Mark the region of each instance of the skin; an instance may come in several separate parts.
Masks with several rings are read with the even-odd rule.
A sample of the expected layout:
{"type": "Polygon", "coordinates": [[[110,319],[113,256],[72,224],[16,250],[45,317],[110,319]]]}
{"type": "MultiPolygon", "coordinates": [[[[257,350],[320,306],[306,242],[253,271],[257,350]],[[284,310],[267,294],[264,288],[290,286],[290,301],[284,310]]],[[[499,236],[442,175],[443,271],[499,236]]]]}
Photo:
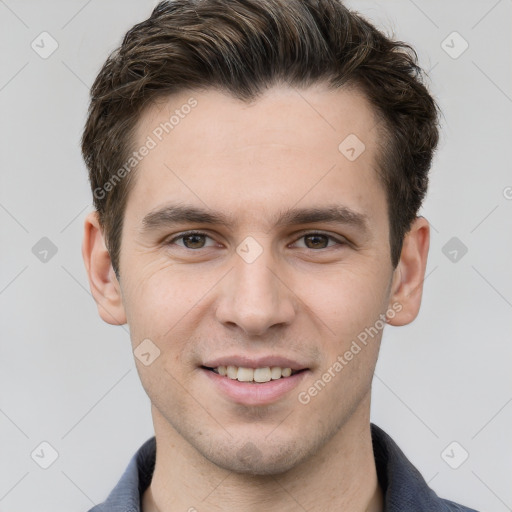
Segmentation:
{"type": "Polygon", "coordinates": [[[386,321],[394,326],[410,323],[419,311],[429,243],[429,228],[426,219],[417,218],[406,237],[398,267],[391,265],[386,195],[376,171],[380,130],[370,104],[357,90],[340,89],[333,91],[319,85],[301,91],[276,85],[251,105],[215,90],[182,92],[149,107],[138,121],[135,147],[139,147],[159,124],[193,96],[199,104],[139,164],[127,204],[121,245],[120,280],[115,277],[96,213],[90,213],[85,222],[83,254],[91,289],[102,318],[110,324],[129,324],[134,350],[147,337],[160,349],[160,355],[149,367],[136,360],[139,375],[151,402],[157,445],[157,459],[152,484],[144,495],[143,510],[254,511],[338,510],[381,511],[383,496],[377,480],[370,433],[371,383],[380,345],[381,331],[307,404],[299,403],[298,393],[311,387],[363,331],[396,305],[401,309],[386,321]],[[246,405],[225,397],[210,381],[200,367],[206,360],[226,354],[263,355],[276,354],[296,359],[309,368],[298,387],[269,405],[246,405]],[[144,231],[143,216],[170,203],[206,208],[233,216],[229,224],[204,224],[190,221],[144,231]],[[285,209],[327,206],[344,206],[366,218],[366,229],[345,223],[321,222],[276,226],[275,217],[285,209]],[[355,161],[349,161],[337,148],[353,132],[367,147],[355,161]],[[235,250],[248,235],[261,245],[262,253],[253,263],[246,263],[235,250]],[[173,239],[189,229],[201,230],[207,237],[173,239]],[[334,237],[304,237],[304,229],[334,237]]]}

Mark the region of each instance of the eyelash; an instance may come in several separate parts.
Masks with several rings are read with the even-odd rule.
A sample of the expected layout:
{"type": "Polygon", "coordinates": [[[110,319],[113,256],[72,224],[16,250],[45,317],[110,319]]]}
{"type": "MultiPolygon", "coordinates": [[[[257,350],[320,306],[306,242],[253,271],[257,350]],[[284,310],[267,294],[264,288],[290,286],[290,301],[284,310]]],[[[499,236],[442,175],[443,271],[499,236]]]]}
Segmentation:
{"type": "MultiPolygon", "coordinates": [[[[347,245],[349,244],[346,240],[340,239],[326,233],[318,231],[309,231],[301,234],[295,241],[297,241],[308,236],[323,236],[330,240],[335,241],[338,246],[347,245]]],[[[211,239],[211,237],[206,233],[199,231],[187,231],[167,241],[165,245],[170,245],[174,243],[178,240],[184,239],[189,236],[197,235],[206,237],[211,239]]],[[[198,251],[205,248],[204,247],[197,249],[190,249],[183,246],[182,248],[192,251],[198,251]]],[[[316,252],[333,247],[329,246],[321,249],[309,249],[316,252]]]]}

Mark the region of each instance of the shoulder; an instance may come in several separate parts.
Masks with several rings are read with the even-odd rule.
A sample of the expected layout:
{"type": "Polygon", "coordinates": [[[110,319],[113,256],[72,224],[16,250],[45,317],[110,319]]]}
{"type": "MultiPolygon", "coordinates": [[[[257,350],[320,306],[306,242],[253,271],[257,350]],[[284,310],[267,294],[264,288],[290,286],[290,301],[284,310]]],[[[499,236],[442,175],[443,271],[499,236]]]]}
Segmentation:
{"type": "Polygon", "coordinates": [[[104,502],[92,508],[87,512],[141,512],[141,498],[143,493],[150,484],[155,465],[156,453],[156,441],[154,436],[143,444],[131,459],[126,469],[117,484],[104,502]]]}
{"type": "Polygon", "coordinates": [[[457,503],[444,499],[443,498],[442,502],[445,507],[446,512],[479,512],[474,509],[466,507],[457,503]]]}
{"type": "Polygon", "coordinates": [[[401,512],[405,510],[412,512],[426,511],[433,512],[477,512],[477,511],[454,502],[440,497],[430,488],[418,470],[408,459],[392,438],[377,426],[372,423],[371,428],[373,448],[378,479],[385,494],[385,512],[401,512]]]}

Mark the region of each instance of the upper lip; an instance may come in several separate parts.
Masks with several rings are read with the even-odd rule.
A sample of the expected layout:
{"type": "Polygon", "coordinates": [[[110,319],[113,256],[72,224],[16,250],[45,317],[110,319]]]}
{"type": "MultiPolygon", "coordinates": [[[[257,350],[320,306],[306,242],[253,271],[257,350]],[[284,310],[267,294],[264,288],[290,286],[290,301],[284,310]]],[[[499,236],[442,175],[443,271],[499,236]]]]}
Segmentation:
{"type": "Polygon", "coordinates": [[[252,357],[240,355],[233,355],[231,356],[223,356],[204,362],[202,366],[210,368],[216,368],[220,366],[232,366],[257,369],[255,368],[272,367],[290,368],[297,371],[309,368],[308,366],[297,361],[286,357],[271,355],[256,357],[252,357]]]}

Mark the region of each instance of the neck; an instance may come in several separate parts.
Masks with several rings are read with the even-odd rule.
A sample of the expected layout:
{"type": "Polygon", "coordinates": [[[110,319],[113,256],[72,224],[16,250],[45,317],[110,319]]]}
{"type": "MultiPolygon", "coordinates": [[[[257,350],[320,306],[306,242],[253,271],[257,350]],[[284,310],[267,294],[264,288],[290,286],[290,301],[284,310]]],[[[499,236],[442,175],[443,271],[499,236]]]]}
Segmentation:
{"type": "Polygon", "coordinates": [[[169,512],[173,510],[212,512],[229,512],[243,510],[249,512],[261,511],[263,507],[270,511],[290,512],[303,509],[313,512],[333,510],[356,512],[381,512],[383,508],[383,494],[378,484],[371,438],[368,408],[363,414],[356,414],[312,457],[285,473],[276,475],[257,475],[239,474],[220,468],[207,460],[188,443],[153,409],[157,447],[157,458],[151,485],[143,496],[143,512],[169,512]]]}

